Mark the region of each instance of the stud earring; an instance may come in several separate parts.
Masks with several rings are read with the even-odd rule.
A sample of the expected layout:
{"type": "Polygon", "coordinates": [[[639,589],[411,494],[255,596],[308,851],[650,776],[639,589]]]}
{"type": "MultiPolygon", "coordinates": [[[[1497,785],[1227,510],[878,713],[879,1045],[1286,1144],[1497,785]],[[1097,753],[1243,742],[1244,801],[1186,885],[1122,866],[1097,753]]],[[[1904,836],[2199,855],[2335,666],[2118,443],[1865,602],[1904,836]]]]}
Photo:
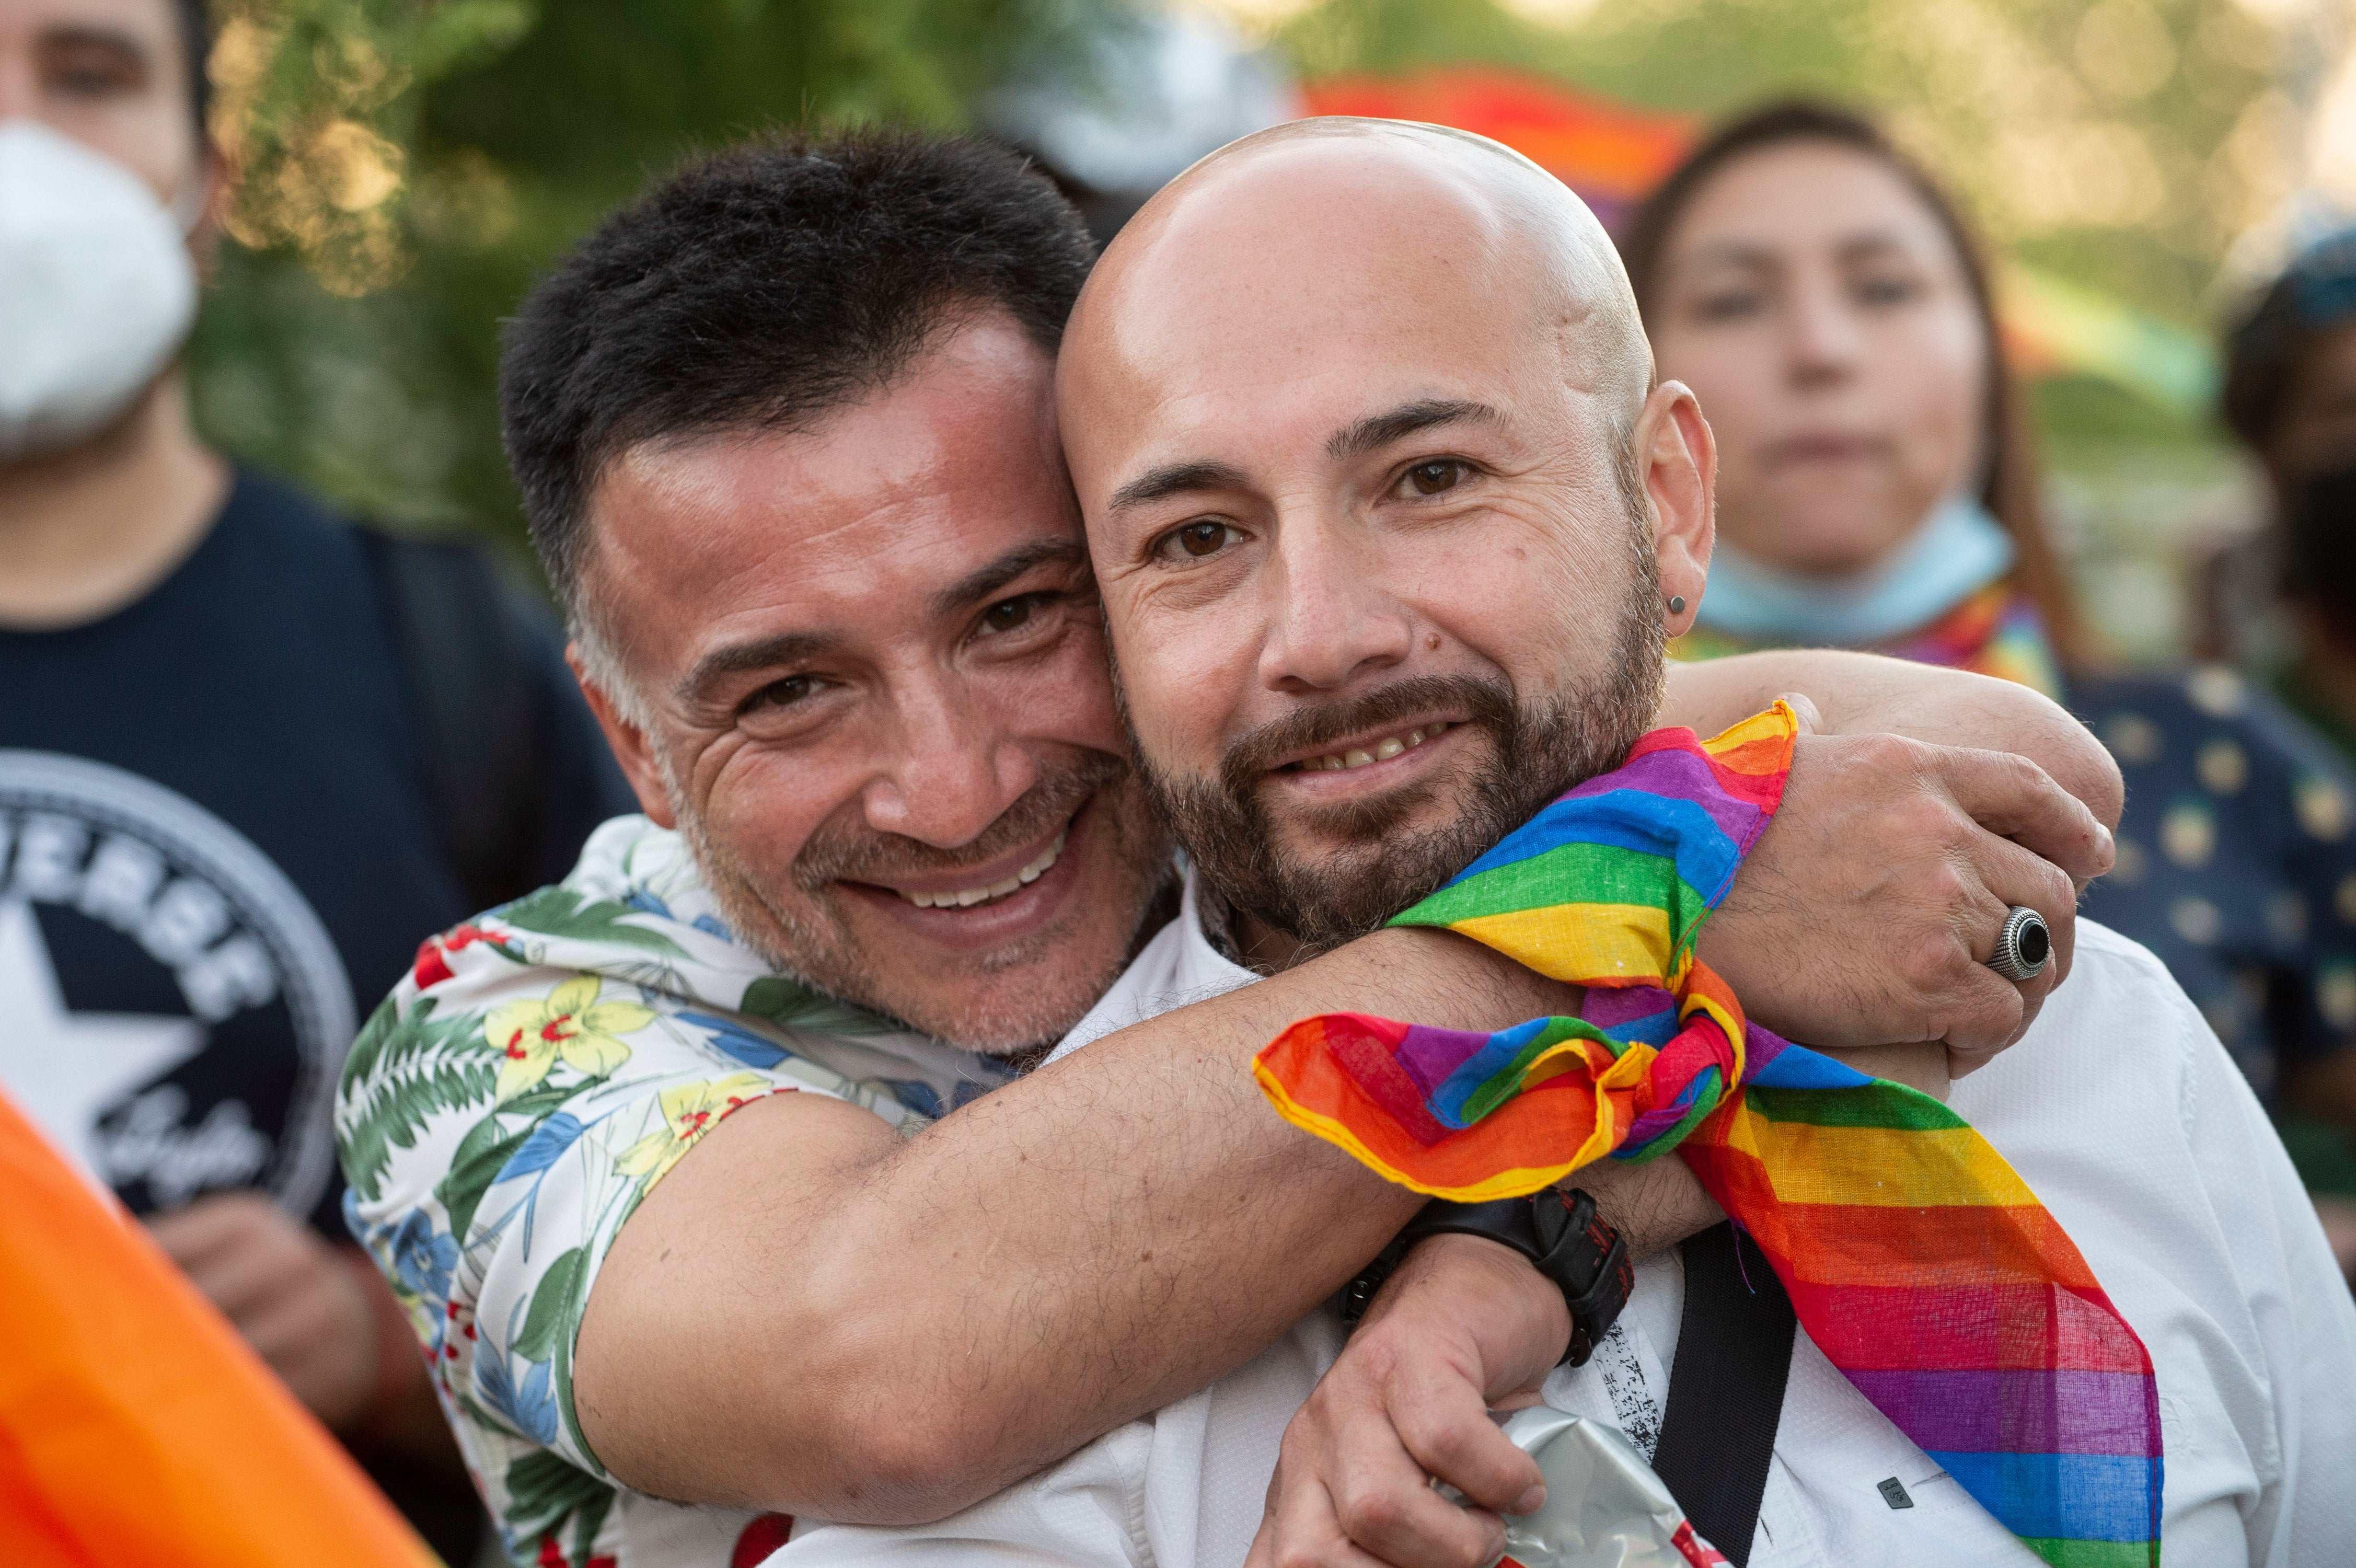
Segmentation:
{"type": "Polygon", "coordinates": [[[1671,615],[1681,615],[1686,607],[1686,600],[1683,596],[1672,595],[1667,601],[1667,607],[1671,615]]]}

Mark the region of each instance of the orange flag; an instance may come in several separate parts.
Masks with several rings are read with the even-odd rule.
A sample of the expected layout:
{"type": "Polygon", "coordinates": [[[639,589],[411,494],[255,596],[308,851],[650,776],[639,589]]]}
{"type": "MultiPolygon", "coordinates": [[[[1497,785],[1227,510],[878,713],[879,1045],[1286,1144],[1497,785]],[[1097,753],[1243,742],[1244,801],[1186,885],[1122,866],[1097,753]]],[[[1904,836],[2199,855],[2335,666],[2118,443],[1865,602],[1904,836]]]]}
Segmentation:
{"type": "Polygon", "coordinates": [[[11,1568],[93,1568],[169,1563],[177,1568],[431,1568],[437,1561],[350,1459],[136,1225],[82,1180],[4,1096],[0,1094],[0,1541],[11,1568]]]}

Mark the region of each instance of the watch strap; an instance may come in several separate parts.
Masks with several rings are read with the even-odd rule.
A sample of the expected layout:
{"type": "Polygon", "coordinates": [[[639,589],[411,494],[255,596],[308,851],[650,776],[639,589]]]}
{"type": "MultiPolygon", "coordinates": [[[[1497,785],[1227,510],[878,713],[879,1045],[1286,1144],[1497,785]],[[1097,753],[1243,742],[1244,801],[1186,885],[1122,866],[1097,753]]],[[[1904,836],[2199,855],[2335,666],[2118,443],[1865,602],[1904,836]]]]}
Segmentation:
{"type": "Polygon", "coordinates": [[[1562,1291],[1573,1326],[1563,1364],[1582,1366],[1622,1312],[1633,1285],[1633,1267],[1623,1239],[1598,1216],[1594,1197],[1581,1190],[1547,1188],[1528,1197],[1462,1204],[1438,1198],[1426,1205],[1401,1232],[1395,1245],[1402,1251],[1427,1236],[1446,1233],[1478,1235],[1515,1249],[1562,1291]]]}

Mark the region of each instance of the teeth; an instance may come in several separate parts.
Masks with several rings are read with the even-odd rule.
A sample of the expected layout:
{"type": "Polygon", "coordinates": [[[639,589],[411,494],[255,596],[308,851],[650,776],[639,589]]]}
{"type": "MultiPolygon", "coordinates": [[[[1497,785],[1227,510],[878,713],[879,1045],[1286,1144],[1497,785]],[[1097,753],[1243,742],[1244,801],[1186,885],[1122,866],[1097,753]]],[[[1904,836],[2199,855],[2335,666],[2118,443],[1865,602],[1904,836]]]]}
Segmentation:
{"type": "Polygon", "coordinates": [[[1371,750],[1354,748],[1341,754],[1328,754],[1305,759],[1296,766],[1303,770],[1352,770],[1379,760],[1387,760],[1438,736],[1451,726],[1445,722],[1408,731],[1404,736],[1385,737],[1371,750]]]}
{"type": "Polygon", "coordinates": [[[1066,844],[1069,830],[1064,832],[1033,861],[1013,875],[992,886],[949,892],[928,893],[902,891],[901,896],[919,908],[967,908],[1009,895],[1034,881],[1055,865],[1066,844]]]}

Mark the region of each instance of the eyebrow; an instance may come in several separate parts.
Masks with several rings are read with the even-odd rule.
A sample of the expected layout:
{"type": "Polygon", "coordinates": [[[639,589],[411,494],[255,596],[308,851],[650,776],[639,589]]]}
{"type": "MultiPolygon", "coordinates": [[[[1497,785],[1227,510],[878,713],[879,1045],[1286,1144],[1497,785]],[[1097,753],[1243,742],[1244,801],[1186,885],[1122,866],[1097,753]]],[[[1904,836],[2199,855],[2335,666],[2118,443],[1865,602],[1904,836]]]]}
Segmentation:
{"type": "Polygon", "coordinates": [[[1325,448],[1328,456],[1336,460],[1376,451],[1408,435],[1438,426],[1460,423],[1503,424],[1503,414],[1493,406],[1465,400],[1425,399],[1408,403],[1386,413],[1364,418],[1328,438],[1325,448]]]}
{"type": "MultiPolygon", "coordinates": [[[[1679,263],[1681,270],[1727,263],[1772,268],[1782,264],[1783,254],[1770,246],[1738,241],[1723,241],[1702,247],[1679,263]]],[[[1844,260],[1881,252],[1905,252],[1902,236],[1887,231],[1873,231],[1837,241],[1835,252],[1844,260]]]]}
{"type": "Polygon", "coordinates": [[[1080,541],[1065,538],[1033,540],[1009,551],[931,596],[927,608],[935,618],[945,617],[970,604],[988,597],[1043,564],[1052,564],[1086,568],[1087,562],[1086,547],[1080,541]]]}
{"type": "Polygon", "coordinates": [[[1886,252],[1907,254],[1908,248],[1901,235],[1884,231],[1874,231],[1852,237],[1840,242],[1837,247],[1837,254],[1844,261],[1886,252]]]}
{"type": "Polygon", "coordinates": [[[1229,465],[1205,460],[1167,465],[1155,468],[1117,489],[1110,499],[1108,510],[1117,512],[1173,496],[1215,489],[1244,488],[1248,482],[1242,471],[1229,465]]]}
{"type": "Polygon", "coordinates": [[[122,53],[144,69],[151,64],[151,52],[147,43],[128,30],[85,23],[60,23],[42,29],[37,42],[43,48],[91,48],[112,50],[122,53]]]}
{"type": "MultiPolygon", "coordinates": [[[[1463,400],[1424,399],[1361,420],[1331,436],[1324,446],[1330,458],[1340,459],[1375,450],[1422,430],[1461,422],[1503,423],[1503,414],[1492,405],[1463,400]]],[[[1243,471],[1230,465],[1210,461],[1188,461],[1158,467],[1116,489],[1108,506],[1115,512],[1173,496],[1215,489],[1248,488],[1249,480],[1243,471]]]]}
{"type": "Polygon", "coordinates": [[[1772,267],[1779,263],[1779,255],[1769,247],[1740,242],[1716,242],[1701,247],[1676,263],[1677,271],[1689,271],[1708,266],[1725,264],[1772,267]]]}
{"type": "Polygon", "coordinates": [[[840,646],[843,639],[836,633],[787,632],[723,646],[702,656],[675,688],[675,694],[683,704],[694,703],[716,682],[727,676],[806,661],[840,646]]]}

